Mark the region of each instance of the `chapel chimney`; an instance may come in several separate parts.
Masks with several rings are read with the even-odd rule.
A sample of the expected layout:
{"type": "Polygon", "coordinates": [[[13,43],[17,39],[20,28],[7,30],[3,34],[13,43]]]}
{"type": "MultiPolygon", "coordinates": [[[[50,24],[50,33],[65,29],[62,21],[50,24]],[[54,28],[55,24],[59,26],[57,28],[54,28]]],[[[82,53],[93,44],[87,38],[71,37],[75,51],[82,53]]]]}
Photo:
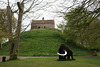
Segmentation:
{"type": "Polygon", "coordinates": [[[41,19],[44,20],[44,17],[41,19]]]}

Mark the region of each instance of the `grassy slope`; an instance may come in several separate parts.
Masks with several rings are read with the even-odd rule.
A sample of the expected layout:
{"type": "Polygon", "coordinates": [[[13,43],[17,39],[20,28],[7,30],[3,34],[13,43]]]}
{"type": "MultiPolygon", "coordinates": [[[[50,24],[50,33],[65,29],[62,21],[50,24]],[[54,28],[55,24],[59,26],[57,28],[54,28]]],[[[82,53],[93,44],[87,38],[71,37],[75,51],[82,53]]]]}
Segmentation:
{"type": "MultiPolygon", "coordinates": [[[[52,56],[57,55],[58,49],[61,43],[65,43],[64,40],[64,36],[60,33],[56,31],[47,30],[41,29],[37,29],[39,30],[33,30],[25,32],[22,34],[21,35],[21,39],[19,47],[19,51],[18,55],[29,56],[52,56]]],[[[78,47],[74,46],[70,46],[69,44],[69,46],[73,51],[75,56],[76,55],[84,55],[88,54],[89,51],[85,50],[87,49],[82,49],[78,47]]],[[[8,44],[4,45],[2,46],[4,46],[3,50],[0,51],[0,55],[8,55],[9,53],[8,46],[5,46],[8,44]]]]}
{"type": "Polygon", "coordinates": [[[60,44],[64,42],[64,40],[62,40],[62,34],[55,31],[41,29],[37,30],[33,30],[26,32],[21,35],[21,41],[19,49],[20,49],[19,53],[23,54],[24,51],[26,53],[27,51],[28,55],[55,55],[55,53],[56,53],[58,49],[60,44]],[[22,48],[23,47],[25,48],[22,48]]]}
{"type": "Polygon", "coordinates": [[[0,63],[0,67],[100,67],[100,57],[99,59],[97,58],[81,57],[75,57],[76,60],[70,61],[57,61],[57,58],[36,58],[24,59],[16,60],[5,62],[0,63]]]}

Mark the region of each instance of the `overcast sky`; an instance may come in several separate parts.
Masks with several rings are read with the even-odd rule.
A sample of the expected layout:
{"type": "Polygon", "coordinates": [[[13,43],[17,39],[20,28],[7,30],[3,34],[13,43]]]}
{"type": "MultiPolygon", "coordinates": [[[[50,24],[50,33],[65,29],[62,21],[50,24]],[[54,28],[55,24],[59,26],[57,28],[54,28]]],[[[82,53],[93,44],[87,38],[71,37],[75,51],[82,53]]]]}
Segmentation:
{"type": "MultiPolygon", "coordinates": [[[[63,21],[63,18],[58,16],[57,16],[57,13],[54,13],[59,10],[62,10],[62,7],[60,6],[62,2],[63,4],[65,4],[66,6],[71,6],[72,4],[71,2],[72,0],[66,0],[67,2],[64,2],[65,1],[59,0],[53,3],[52,6],[48,7],[46,10],[42,10],[37,12],[33,15],[32,13],[31,16],[35,16],[28,19],[26,19],[23,21],[23,26],[27,26],[32,21],[33,18],[34,20],[42,20],[42,17],[44,17],[45,20],[54,20],[55,21],[55,28],[57,28],[57,25],[63,21]],[[36,17],[39,17],[36,19],[36,17]],[[59,6],[59,7],[58,6],[59,6]]],[[[14,3],[18,1],[21,1],[21,0],[9,0],[11,3],[14,3]]],[[[6,8],[6,5],[4,4],[0,8],[6,8]]],[[[5,1],[5,3],[7,3],[7,0],[1,0],[1,1],[5,1]]],[[[27,30],[30,30],[31,26],[29,26],[27,30]]],[[[18,17],[15,14],[16,18],[18,17]]],[[[50,0],[53,1],[53,0],[50,0]]],[[[47,1],[47,0],[46,0],[47,1]]],[[[49,1],[49,0],[48,0],[49,1]]],[[[64,9],[63,10],[64,10],[64,9]]]]}

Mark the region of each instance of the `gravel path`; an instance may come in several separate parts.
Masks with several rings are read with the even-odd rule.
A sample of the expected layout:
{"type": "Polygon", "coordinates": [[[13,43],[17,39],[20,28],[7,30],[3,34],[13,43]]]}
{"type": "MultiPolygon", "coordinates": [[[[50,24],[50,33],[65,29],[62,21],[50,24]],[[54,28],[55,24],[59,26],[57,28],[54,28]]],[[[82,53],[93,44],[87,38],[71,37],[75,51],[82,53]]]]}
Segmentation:
{"type": "MultiPolygon", "coordinates": [[[[31,58],[47,58],[54,57],[58,57],[56,56],[18,56],[18,59],[22,59],[31,58]]],[[[2,62],[2,57],[4,56],[0,56],[0,62],[2,62]]],[[[9,56],[5,56],[7,61],[8,59],[9,61],[9,56]]]]}
{"type": "MultiPolygon", "coordinates": [[[[18,56],[19,59],[23,59],[30,58],[44,58],[55,57],[59,57],[57,56],[18,56]]],[[[97,56],[88,55],[84,56],[73,56],[76,57],[91,57],[96,58],[100,58],[100,56],[97,56]]],[[[2,62],[2,57],[4,56],[0,56],[0,62],[2,62]]],[[[9,56],[5,56],[7,61],[8,59],[9,61],[9,56]]]]}

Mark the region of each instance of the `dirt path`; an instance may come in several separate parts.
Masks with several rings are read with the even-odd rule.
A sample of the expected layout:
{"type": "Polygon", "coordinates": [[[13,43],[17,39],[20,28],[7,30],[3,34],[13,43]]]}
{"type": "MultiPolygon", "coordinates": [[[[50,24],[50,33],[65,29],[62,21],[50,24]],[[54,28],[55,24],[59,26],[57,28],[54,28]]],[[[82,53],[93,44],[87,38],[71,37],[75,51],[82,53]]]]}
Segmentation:
{"type": "MultiPolygon", "coordinates": [[[[54,57],[58,57],[56,56],[18,56],[18,59],[22,59],[31,58],[45,58],[54,57]]],[[[4,56],[0,56],[0,62],[2,62],[2,57],[4,56]]],[[[9,56],[5,56],[7,61],[8,59],[9,61],[9,56]]]]}
{"type": "MultiPolygon", "coordinates": [[[[18,56],[19,59],[23,59],[30,58],[44,58],[55,57],[59,57],[57,56],[18,56]]],[[[73,56],[76,57],[91,57],[96,58],[100,58],[100,56],[97,56],[88,55],[84,56],[73,56]]],[[[0,62],[2,62],[2,57],[4,56],[0,56],[0,62]]],[[[9,58],[9,56],[5,56],[6,58],[7,61],[9,58]]]]}

